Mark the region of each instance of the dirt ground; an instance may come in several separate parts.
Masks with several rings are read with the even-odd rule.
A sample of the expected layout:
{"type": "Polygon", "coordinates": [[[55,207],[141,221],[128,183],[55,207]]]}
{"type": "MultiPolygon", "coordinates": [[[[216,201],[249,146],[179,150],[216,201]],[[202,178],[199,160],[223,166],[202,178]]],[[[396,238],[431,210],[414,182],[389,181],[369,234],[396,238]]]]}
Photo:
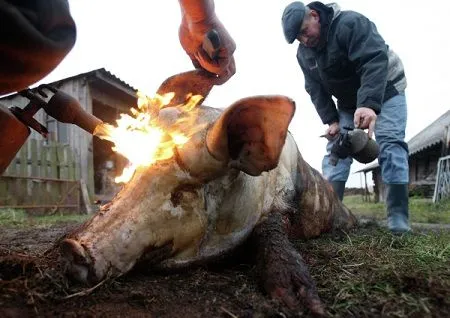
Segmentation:
{"type": "MultiPolygon", "coordinates": [[[[99,286],[90,288],[67,281],[52,254],[47,252],[60,237],[75,225],[63,224],[46,228],[17,229],[9,228],[0,228],[0,317],[186,317],[306,317],[311,316],[307,310],[290,311],[265,295],[258,284],[254,265],[248,262],[243,262],[235,258],[231,261],[169,273],[133,271],[122,277],[105,282],[99,286]]],[[[395,304],[377,304],[374,300],[368,299],[362,303],[341,311],[334,305],[334,311],[328,311],[328,316],[341,317],[375,317],[384,316],[401,317],[406,312],[395,308],[395,304]]],[[[429,292],[428,299],[436,299],[430,302],[436,308],[413,312],[410,317],[444,317],[449,313],[447,300],[438,298],[450,297],[450,291],[441,289],[447,286],[438,284],[435,288],[431,285],[421,287],[420,293],[429,292]],[[429,291],[438,288],[436,292],[429,291]]],[[[315,253],[302,252],[311,269],[313,277],[320,280],[320,271],[338,255],[327,255],[323,252],[315,253]]],[[[335,277],[325,277],[322,282],[318,281],[319,293],[326,306],[332,306],[336,301],[335,295],[340,291],[324,291],[326,281],[335,277]]],[[[424,281],[412,282],[413,288],[417,288],[424,281]]]]}

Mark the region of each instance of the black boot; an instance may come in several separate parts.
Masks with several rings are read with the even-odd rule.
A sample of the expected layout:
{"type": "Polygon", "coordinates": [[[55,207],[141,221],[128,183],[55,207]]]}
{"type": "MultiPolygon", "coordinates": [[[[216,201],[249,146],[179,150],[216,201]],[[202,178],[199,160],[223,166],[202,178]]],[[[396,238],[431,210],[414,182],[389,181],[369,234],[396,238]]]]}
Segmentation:
{"type": "Polygon", "coordinates": [[[408,196],[408,184],[386,184],[386,196],[387,218],[387,222],[389,230],[394,233],[399,234],[407,232],[411,230],[409,224],[408,196]]]}
{"type": "Polygon", "coordinates": [[[331,184],[334,191],[337,195],[340,201],[342,202],[344,194],[346,181],[330,181],[330,185],[331,184]]]}

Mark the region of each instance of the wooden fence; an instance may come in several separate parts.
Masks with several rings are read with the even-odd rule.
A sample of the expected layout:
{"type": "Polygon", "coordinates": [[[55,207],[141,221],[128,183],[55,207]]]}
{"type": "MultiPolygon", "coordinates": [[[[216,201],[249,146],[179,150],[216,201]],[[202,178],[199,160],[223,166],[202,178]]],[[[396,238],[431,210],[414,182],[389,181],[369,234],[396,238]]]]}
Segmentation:
{"type": "Polygon", "coordinates": [[[52,214],[57,212],[62,213],[68,211],[75,211],[80,212],[81,208],[81,188],[82,184],[79,177],[79,166],[74,159],[74,155],[71,150],[67,145],[62,145],[55,142],[47,142],[43,140],[29,139],[27,143],[23,146],[11,164],[0,178],[0,208],[10,208],[27,209],[28,212],[35,214],[52,214]]]}

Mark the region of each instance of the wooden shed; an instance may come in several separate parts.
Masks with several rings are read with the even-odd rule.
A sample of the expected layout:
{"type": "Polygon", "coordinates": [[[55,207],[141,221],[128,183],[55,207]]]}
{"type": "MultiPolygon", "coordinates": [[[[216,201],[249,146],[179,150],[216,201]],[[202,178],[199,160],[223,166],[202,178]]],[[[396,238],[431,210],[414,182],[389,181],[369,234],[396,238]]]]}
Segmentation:
{"type": "MultiPolygon", "coordinates": [[[[74,203],[64,205],[64,191],[61,187],[61,183],[73,181],[80,185],[79,191],[86,185],[88,200],[92,203],[97,200],[109,200],[118,190],[118,186],[113,181],[113,177],[118,174],[126,163],[125,159],[111,150],[111,143],[100,139],[91,135],[75,125],[58,122],[41,110],[33,117],[40,123],[47,127],[50,134],[46,140],[37,132],[33,131],[15,159],[0,178],[3,185],[0,189],[0,207],[21,207],[28,208],[57,206],[59,202],[63,206],[74,206],[74,203]],[[49,199],[43,199],[42,193],[47,191],[51,187],[47,184],[47,190],[40,189],[35,193],[29,188],[36,188],[36,182],[47,183],[57,182],[60,186],[57,195],[47,195],[49,199]],[[21,198],[17,190],[17,178],[22,178],[22,182],[28,181],[27,189],[21,198]],[[8,187],[8,183],[15,183],[14,188],[8,187]],[[14,195],[10,194],[15,191],[14,195]]],[[[131,107],[135,106],[137,102],[136,89],[103,68],[55,81],[49,84],[58,89],[63,91],[78,100],[83,108],[105,122],[114,123],[121,113],[128,113],[131,107]]],[[[6,107],[17,106],[21,108],[28,104],[29,100],[17,94],[0,98],[0,107],[6,107]]]]}
{"type": "MultiPolygon", "coordinates": [[[[439,159],[450,154],[450,110],[449,110],[408,141],[409,155],[409,171],[410,191],[416,191],[420,192],[427,197],[431,197],[436,183],[437,166],[439,159]]],[[[378,162],[367,165],[367,166],[356,172],[366,174],[371,171],[374,184],[375,201],[385,201],[384,186],[381,177],[381,172],[378,162]]]]}

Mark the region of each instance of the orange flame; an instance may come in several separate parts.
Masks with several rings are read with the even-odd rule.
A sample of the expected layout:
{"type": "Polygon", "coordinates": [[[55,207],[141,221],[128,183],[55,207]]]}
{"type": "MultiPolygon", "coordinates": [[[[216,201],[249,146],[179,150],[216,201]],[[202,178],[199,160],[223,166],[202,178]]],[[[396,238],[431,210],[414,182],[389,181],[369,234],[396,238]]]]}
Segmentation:
{"type": "Polygon", "coordinates": [[[102,139],[108,140],[114,143],[113,150],[127,158],[129,161],[129,166],[124,169],[121,176],[115,178],[115,183],[128,182],[131,178],[138,167],[143,166],[149,166],[158,161],[168,159],[173,156],[175,146],[179,147],[186,143],[193,134],[203,127],[193,124],[198,113],[193,111],[203,97],[199,95],[189,95],[185,104],[175,106],[182,114],[173,127],[168,128],[162,126],[158,119],[159,110],[170,103],[175,93],[169,93],[164,95],[160,95],[150,98],[139,92],[138,93],[138,109],[134,108],[130,109],[132,116],[125,114],[121,114],[116,126],[104,123],[97,126],[94,132],[95,135],[102,139]]]}

